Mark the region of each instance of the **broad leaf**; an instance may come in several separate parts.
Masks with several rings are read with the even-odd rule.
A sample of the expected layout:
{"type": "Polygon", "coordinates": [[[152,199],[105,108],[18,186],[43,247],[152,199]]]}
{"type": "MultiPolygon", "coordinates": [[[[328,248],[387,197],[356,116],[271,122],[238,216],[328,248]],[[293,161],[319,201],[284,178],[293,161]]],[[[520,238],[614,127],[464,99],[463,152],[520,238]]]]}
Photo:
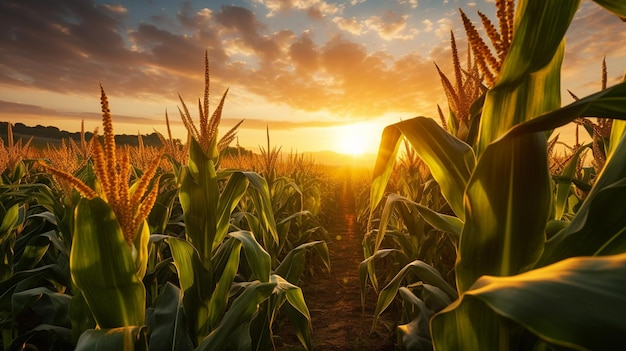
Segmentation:
{"type": "Polygon", "coordinates": [[[511,277],[483,277],[454,304],[433,318],[431,326],[436,347],[443,349],[470,349],[495,349],[486,346],[504,336],[511,336],[515,326],[511,321],[529,330],[542,339],[554,344],[577,349],[621,349],[624,344],[623,336],[626,331],[626,321],[623,317],[626,313],[626,254],[596,258],[583,257],[568,259],[549,266],[511,277]],[[499,330],[489,319],[496,320],[499,315],[510,321],[501,325],[499,330]]]}
{"type": "Polygon", "coordinates": [[[482,155],[469,183],[466,195],[466,219],[459,245],[459,252],[456,267],[458,292],[466,291],[481,275],[507,276],[520,273],[532,267],[542,253],[545,240],[544,230],[551,210],[551,190],[546,149],[546,142],[544,134],[534,134],[520,137],[503,139],[489,146],[482,155]]]}
{"type": "Polygon", "coordinates": [[[439,213],[425,206],[410,200],[405,197],[395,194],[390,194],[387,198],[380,220],[379,227],[374,248],[374,251],[378,251],[386,233],[386,227],[391,217],[395,207],[403,205],[407,207],[410,213],[419,213],[430,225],[439,230],[449,233],[457,239],[460,237],[463,226],[463,222],[456,217],[439,213]]]}
{"type": "Polygon", "coordinates": [[[90,351],[94,350],[103,351],[148,351],[148,339],[147,335],[148,331],[145,326],[137,327],[128,326],[130,327],[124,327],[108,329],[100,329],[96,330],[92,329],[84,332],[80,337],[76,346],[76,351],[90,351]]]}
{"type": "Polygon", "coordinates": [[[186,350],[193,349],[193,343],[190,336],[183,310],[182,294],[179,288],[168,282],[162,289],[157,298],[153,307],[148,310],[147,317],[147,323],[150,329],[150,336],[149,343],[151,351],[163,351],[186,350]]]}
{"type": "Polygon", "coordinates": [[[531,119],[543,113],[560,107],[560,71],[564,48],[563,37],[579,5],[579,0],[565,2],[543,1],[520,1],[516,10],[514,36],[508,53],[504,61],[495,86],[487,93],[481,117],[479,134],[475,153],[480,155],[490,143],[501,136],[515,125],[531,119]]]}
{"type": "Polygon", "coordinates": [[[103,329],[130,326],[139,326],[144,324],[145,314],[146,292],[143,284],[136,274],[136,266],[119,224],[112,210],[104,200],[98,197],[91,200],[84,198],[80,200],[75,210],[75,222],[74,235],[70,257],[70,268],[73,281],[81,290],[99,326],[103,329]]]}
{"type": "Polygon", "coordinates": [[[433,177],[439,184],[443,195],[456,215],[463,221],[464,216],[463,207],[463,196],[465,188],[475,164],[475,158],[471,147],[443,130],[434,120],[424,117],[418,117],[400,122],[386,127],[383,133],[380,147],[374,170],[370,199],[372,212],[382,198],[392,170],[402,135],[409,141],[419,156],[428,166],[433,177]]]}
{"type": "Polygon", "coordinates": [[[202,351],[223,350],[225,345],[228,340],[242,324],[247,323],[256,315],[260,304],[268,298],[272,293],[276,285],[272,283],[261,283],[257,281],[248,284],[242,294],[236,298],[220,323],[200,344],[195,350],[202,351]]]}
{"type": "Polygon", "coordinates": [[[373,327],[374,326],[379,316],[391,303],[400,289],[400,285],[405,278],[406,274],[410,272],[417,276],[422,282],[438,287],[452,298],[457,299],[457,291],[445,281],[437,270],[431,266],[421,261],[413,261],[404,267],[396,275],[396,276],[380,291],[374,315],[373,327]]]}

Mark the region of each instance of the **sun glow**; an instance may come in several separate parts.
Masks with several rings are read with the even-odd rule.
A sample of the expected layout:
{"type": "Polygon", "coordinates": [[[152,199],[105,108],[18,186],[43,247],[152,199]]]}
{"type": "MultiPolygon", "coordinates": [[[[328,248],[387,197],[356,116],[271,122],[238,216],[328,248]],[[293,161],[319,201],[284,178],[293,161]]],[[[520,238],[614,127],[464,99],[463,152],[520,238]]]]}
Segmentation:
{"type": "Polygon", "coordinates": [[[336,129],[335,142],[336,144],[335,151],[343,154],[360,155],[370,152],[375,152],[378,144],[380,129],[373,125],[362,123],[355,124],[338,127],[336,129]]]}

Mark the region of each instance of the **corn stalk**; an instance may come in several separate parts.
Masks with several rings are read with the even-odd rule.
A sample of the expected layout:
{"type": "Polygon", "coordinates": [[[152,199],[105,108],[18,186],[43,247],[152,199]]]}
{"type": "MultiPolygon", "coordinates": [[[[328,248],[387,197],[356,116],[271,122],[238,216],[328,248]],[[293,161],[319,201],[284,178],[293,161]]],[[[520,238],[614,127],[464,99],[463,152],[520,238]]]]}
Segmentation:
{"type": "MultiPolygon", "coordinates": [[[[626,309],[626,301],[622,298],[624,259],[622,255],[599,258],[566,258],[584,255],[593,256],[625,253],[623,234],[626,224],[616,207],[625,180],[621,163],[623,135],[612,135],[611,146],[621,140],[576,216],[547,241],[546,228],[554,210],[553,188],[548,168],[546,131],[584,116],[622,119],[626,117],[626,85],[621,84],[560,109],[560,73],[564,47],[563,37],[579,5],[578,1],[565,3],[557,1],[519,1],[516,11],[514,37],[495,84],[485,97],[476,144],[469,145],[449,135],[429,118],[420,117],[387,127],[383,133],[371,194],[372,207],[380,203],[402,135],[406,137],[429,168],[455,215],[462,222],[456,265],[456,287],[459,299],[437,314],[408,290],[399,288],[400,274],[382,290],[388,296],[400,292],[406,303],[415,307],[427,316],[402,327],[407,344],[417,345],[419,338],[431,338],[436,349],[508,349],[527,344],[529,348],[547,344],[585,349],[620,345],[619,337],[626,326],[620,317],[626,309]],[[592,305],[589,309],[573,312],[572,306],[584,297],[592,305]],[[546,323],[543,318],[547,314],[553,316],[554,322],[546,323]],[[599,320],[605,323],[601,331],[594,322],[599,320]],[[430,329],[425,329],[424,324],[430,317],[430,329]],[[620,291],[614,299],[612,290],[620,291]]],[[[448,291],[447,286],[422,264],[412,263],[414,273],[425,284],[436,286],[436,294],[448,291]]],[[[455,233],[451,222],[424,210],[426,221],[440,230],[455,233]]],[[[626,7],[617,1],[596,1],[622,17],[626,13],[626,7]]],[[[379,297],[380,313],[389,299],[379,297]]]]}

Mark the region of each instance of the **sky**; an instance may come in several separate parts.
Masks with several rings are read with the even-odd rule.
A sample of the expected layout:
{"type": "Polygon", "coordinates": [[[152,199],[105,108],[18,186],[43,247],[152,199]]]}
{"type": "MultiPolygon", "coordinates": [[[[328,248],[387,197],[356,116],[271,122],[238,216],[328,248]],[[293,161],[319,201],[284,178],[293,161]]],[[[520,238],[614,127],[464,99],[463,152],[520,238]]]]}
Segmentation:
{"type": "MultiPolygon", "coordinates": [[[[1,0],[0,5],[0,120],[29,125],[55,126],[72,132],[79,131],[82,120],[89,131],[101,126],[99,83],[103,86],[109,98],[115,133],[133,134],[166,133],[165,114],[167,110],[175,137],[186,139],[186,132],[180,120],[178,93],[197,120],[197,102],[204,90],[204,55],[207,50],[210,63],[211,112],[227,89],[221,128],[223,133],[241,119],[245,119],[238,133],[240,145],[255,150],[266,143],[266,127],[270,131],[271,142],[284,150],[301,152],[331,150],[346,152],[356,149],[375,153],[383,126],[417,116],[437,117],[437,103],[446,111],[447,105],[434,62],[445,72],[451,72],[450,31],[454,31],[460,49],[466,45],[458,9],[462,8],[475,23],[479,24],[478,9],[495,21],[493,0],[391,0],[387,1],[277,0],[186,1],[168,0],[1,0]]],[[[626,67],[626,24],[591,1],[584,0],[566,36],[567,45],[562,74],[563,104],[572,102],[565,88],[583,97],[600,89],[601,61],[606,56],[610,86],[621,81],[626,67]]]]}

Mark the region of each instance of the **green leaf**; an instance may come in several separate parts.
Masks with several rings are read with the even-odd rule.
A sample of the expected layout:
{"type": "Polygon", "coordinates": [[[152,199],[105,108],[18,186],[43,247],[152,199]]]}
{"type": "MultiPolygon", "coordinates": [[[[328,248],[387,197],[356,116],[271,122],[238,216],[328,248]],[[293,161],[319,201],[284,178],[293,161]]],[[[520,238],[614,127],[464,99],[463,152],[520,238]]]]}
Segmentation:
{"type": "Polygon", "coordinates": [[[197,250],[204,265],[210,271],[210,261],[217,229],[217,208],[220,196],[216,171],[214,163],[204,152],[196,140],[192,138],[189,147],[189,165],[181,171],[181,187],[179,193],[180,204],[183,209],[187,237],[197,250]]]}
{"type": "Polygon", "coordinates": [[[81,336],[76,346],[76,351],[105,351],[109,350],[114,351],[148,351],[148,346],[147,327],[143,326],[134,327],[125,327],[105,329],[92,329],[84,332],[81,336]]]}
{"type": "Polygon", "coordinates": [[[626,165],[623,161],[626,156],[626,137],[622,137],[614,152],[609,156],[602,171],[596,180],[593,187],[569,225],[551,238],[546,244],[545,251],[537,265],[543,266],[568,257],[600,254],[604,250],[605,254],[626,252],[626,218],[620,210],[619,199],[626,195],[626,165]]]}
{"type": "Polygon", "coordinates": [[[17,271],[25,270],[34,268],[41,260],[47,251],[50,246],[50,237],[43,234],[53,234],[54,231],[50,232],[44,233],[41,235],[38,235],[34,237],[30,238],[21,256],[16,264],[15,269],[17,271]]]}
{"type": "Polygon", "coordinates": [[[188,350],[193,349],[193,342],[190,337],[182,305],[182,297],[180,289],[174,285],[168,282],[162,289],[157,298],[153,308],[148,309],[147,323],[150,329],[150,336],[149,343],[151,351],[182,350],[188,350]]]}
{"type": "Polygon", "coordinates": [[[374,251],[378,251],[385,235],[387,225],[395,207],[401,205],[406,206],[411,214],[418,213],[431,225],[435,228],[451,234],[458,239],[461,234],[463,226],[463,222],[456,217],[442,214],[435,211],[425,206],[410,200],[403,196],[396,194],[390,194],[387,199],[380,218],[379,226],[374,251]]]}
{"type": "Polygon", "coordinates": [[[146,273],[148,262],[149,254],[148,250],[148,246],[150,238],[150,228],[146,221],[144,220],[139,229],[135,237],[133,244],[131,248],[131,254],[133,258],[136,268],[136,273],[139,278],[143,279],[146,273]]]}
{"type": "Polygon", "coordinates": [[[512,277],[483,277],[453,305],[433,318],[431,326],[436,347],[444,349],[454,349],[453,345],[460,345],[468,349],[494,349],[485,346],[492,340],[497,340],[496,333],[511,332],[511,326],[499,331],[490,323],[485,323],[487,316],[496,314],[511,320],[551,343],[574,349],[620,349],[624,344],[623,336],[626,331],[626,322],[623,317],[626,313],[626,254],[597,258],[581,257],[564,260],[558,263],[512,277]]]}
{"type": "Polygon", "coordinates": [[[279,294],[283,294],[288,303],[282,307],[281,311],[285,312],[289,320],[296,331],[296,335],[304,347],[308,350],[312,350],[311,341],[311,318],[302,291],[298,286],[294,285],[277,275],[272,275],[271,282],[276,283],[279,294]]]}
{"type": "Polygon", "coordinates": [[[402,341],[402,346],[407,350],[432,350],[432,343],[430,340],[429,320],[432,314],[423,301],[416,296],[408,289],[404,287],[400,287],[399,292],[402,297],[405,304],[409,304],[415,306],[418,310],[417,315],[410,323],[398,326],[398,334],[402,341]]]}
{"type": "Polygon", "coordinates": [[[533,134],[525,136],[503,139],[490,145],[482,155],[469,183],[466,193],[466,220],[459,244],[459,255],[456,266],[458,292],[464,292],[481,276],[485,274],[503,276],[516,274],[527,270],[533,266],[541,254],[545,240],[544,230],[551,210],[551,190],[546,149],[546,142],[544,134],[533,134]]]}
{"type": "Polygon", "coordinates": [[[378,279],[375,273],[374,264],[374,260],[385,258],[385,257],[400,256],[401,257],[395,258],[395,262],[398,262],[401,266],[405,266],[409,262],[409,258],[402,250],[396,249],[382,249],[375,252],[359,264],[359,273],[361,292],[361,298],[362,304],[365,300],[365,290],[368,276],[369,276],[375,291],[378,291],[378,279]]]}
{"type": "Polygon", "coordinates": [[[104,329],[128,326],[139,326],[144,324],[145,314],[146,294],[144,286],[136,274],[136,268],[128,245],[125,241],[123,234],[115,215],[107,203],[99,197],[89,200],[83,197],[75,208],[75,220],[74,235],[70,257],[70,267],[72,279],[83,294],[99,326],[104,329]]]}
{"type": "Polygon", "coordinates": [[[325,241],[315,241],[302,244],[288,252],[288,253],[280,264],[276,269],[274,273],[282,277],[293,284],[297,284],[300,279],[305,266],[306,252],[310,249],[315,249],[322,260],[326,268],[330,271],[330,264],[328,248],[325,241]]]}
{"type": "Polygon", "coordinates": [[[248,181],[246,176],[241,172],[233,172],[231,175],[218,201],[217,212],[218,223],[217,224],[216,235],[214,239],[214,247],[218,245],[225,237],[227,235],[230,224],[231,215],[234,210],[245,193],[248,186],[248,181]]]}
{"type": "Polygon", "coordinates": [[[185,240],[177,238],[163,236],[165,242],[169,245],[177,272],[183,296],[183,306],[190,329],[195,333],[205,327],[208,319],[208,301],[209,297],[212,292],[212,288],[208,281],[207,277],[209,274],[204,266],[196,249],[190,243],[185,240]]]}
{"type": "Polygon", "coordinates": [[[470,146],[449,134],[438,125],[432,119],[424,117],[417,117],[412,119],[397,123],[386,127],[382,134],[381,145],[373,173],[374,178],[371,190],[371,212],[376,207],[382,198],[391,173],[400,141],[402,135],[409,141],[419,156],[428,166],[434,178],[440,186],[442,194],[456,215],[463,221],[464,216],[463,205],[463,196],[465,188],[475,164],[474,154],[470,146]]]}
{"type": "Polygon", "coordinates": [[[20,209],[24,212],[24,205],[16,204],[7,209],[5,214],[0,224],[0,243],[2,243],[6,240],[13,229],[18,225],[20,214],[20,209]]]}
{"type": "Polygon", "coordinates": [[[270,266],[271,260],[270,256],[256,240],[250,231],[238,231],[229,233],[228,235],[238,240],[242,243],[247,260],[248,263],[256,279],[260,280],[262,282],[268,282],[270,277],[270,272],[271,268],[270,266]]]}
{"type": "Polygon", "coordinates": [[[417,276],[422,282],[438,287],[453,299],[457,299],[457,291],[444,280],[436,269],[422,261],[417,260],[408,264],[399,271],[396,275],[380,292],[374,314],[373,327],[376,323],[377,319],[380,315],[391,303],[395,297],[407,273],[410,272],[417,276]]]}
{"type": "Polygon", "coordinates": [[[224,346],[228,340],[241,325],[250,321],[257,313],[260,304],[270,296],[277,284],[272,283],[263,283],[256,281],[247,285],[241,295],[236,298],[220,323],[200,344],[196,349],[198,351],[219,351],[224,349],[224,346]]]}
{"type": "Polygon", "coordinates": [[[215,277],[218,279],[217,284],[210,297],[208,307],[208,319],[205,325],[200,324],[199,332],[197,336],[206,336],[211,332],[223,316],[226,308],[232,283],[236,275],[239,268],[240,257],[240,253],[242,245],[240,241],[232,245],[224,245],[222,246],[230,248],[221,252],[226,255],[227,259],[224,266],[220,267],[219,271],[215,272],[215,277]]]}
{"type": "Polygon", "coordinates": [[[492,141],[496,140],[515,125],[534,118],[542,113],[560,108],[560,71],[564,48],[563,37],[579,5],[580,0],[563,3],[556,1],[520,1],[516,9],[515,32],[509,51],[504,61],[495,86],[487,93],[481,117],[479,134],[475,153],[480,155],[492,141]]]}
{"type": "Polygon", "coordinates": [[[535,132],[542,132],[557,128],[573,121],[579,117],[591,117],[608,118],[626,120],[626,83],[621,83],[578,100],[566,106],[544,113],[529,121],[517,125],[509,130],[503,138],[519,135],[523,135],[535,132]]]}
{"type": "Polygon", "coordinates": [[[12,312],[13,318],[18,319],[22,313],[28,310],[32,312],[36,317],[30,314],[28,318],[37,318],[40,324],[46,324],[69,328],[72,326],[68,315],[69,307],[72,297],[66,294],[56,292],[44,287],[35,288],[15,293],[12,297],[12,312]]]}
{"type": "Polygon", "coordinates": [[[567,202],[571,192],[572,184],[579,161],[582,152],[588,148],[585,146],[580,146],[572,156],[556,182],[555,207],[555,211],[554,220],[560,220],[563,216],[567,202]]]}
{"type": "Polygon", "coordinates": [[[622,17],[626,17],[626,6],[622,1],[618,0],[594,0],[596,3],[604,7],[608,10],[622,17]]]}
{"type": "MultiPolygon", "coordinates": [[[[257,210],[257,215],[261,221],[261,223],[264,228],[271,236],[273,242],[278,243],[279,241],[278,232],[276,228],[276,223],[272,206],[270,190],[266,180],[258,174],[253,172],[242,172],[242,174],[246,176],[251,186],[256,191],[249,193],[257,210]]],[[[269,245],[271,241],[267,237],[265,245],[269,245]]]]}

